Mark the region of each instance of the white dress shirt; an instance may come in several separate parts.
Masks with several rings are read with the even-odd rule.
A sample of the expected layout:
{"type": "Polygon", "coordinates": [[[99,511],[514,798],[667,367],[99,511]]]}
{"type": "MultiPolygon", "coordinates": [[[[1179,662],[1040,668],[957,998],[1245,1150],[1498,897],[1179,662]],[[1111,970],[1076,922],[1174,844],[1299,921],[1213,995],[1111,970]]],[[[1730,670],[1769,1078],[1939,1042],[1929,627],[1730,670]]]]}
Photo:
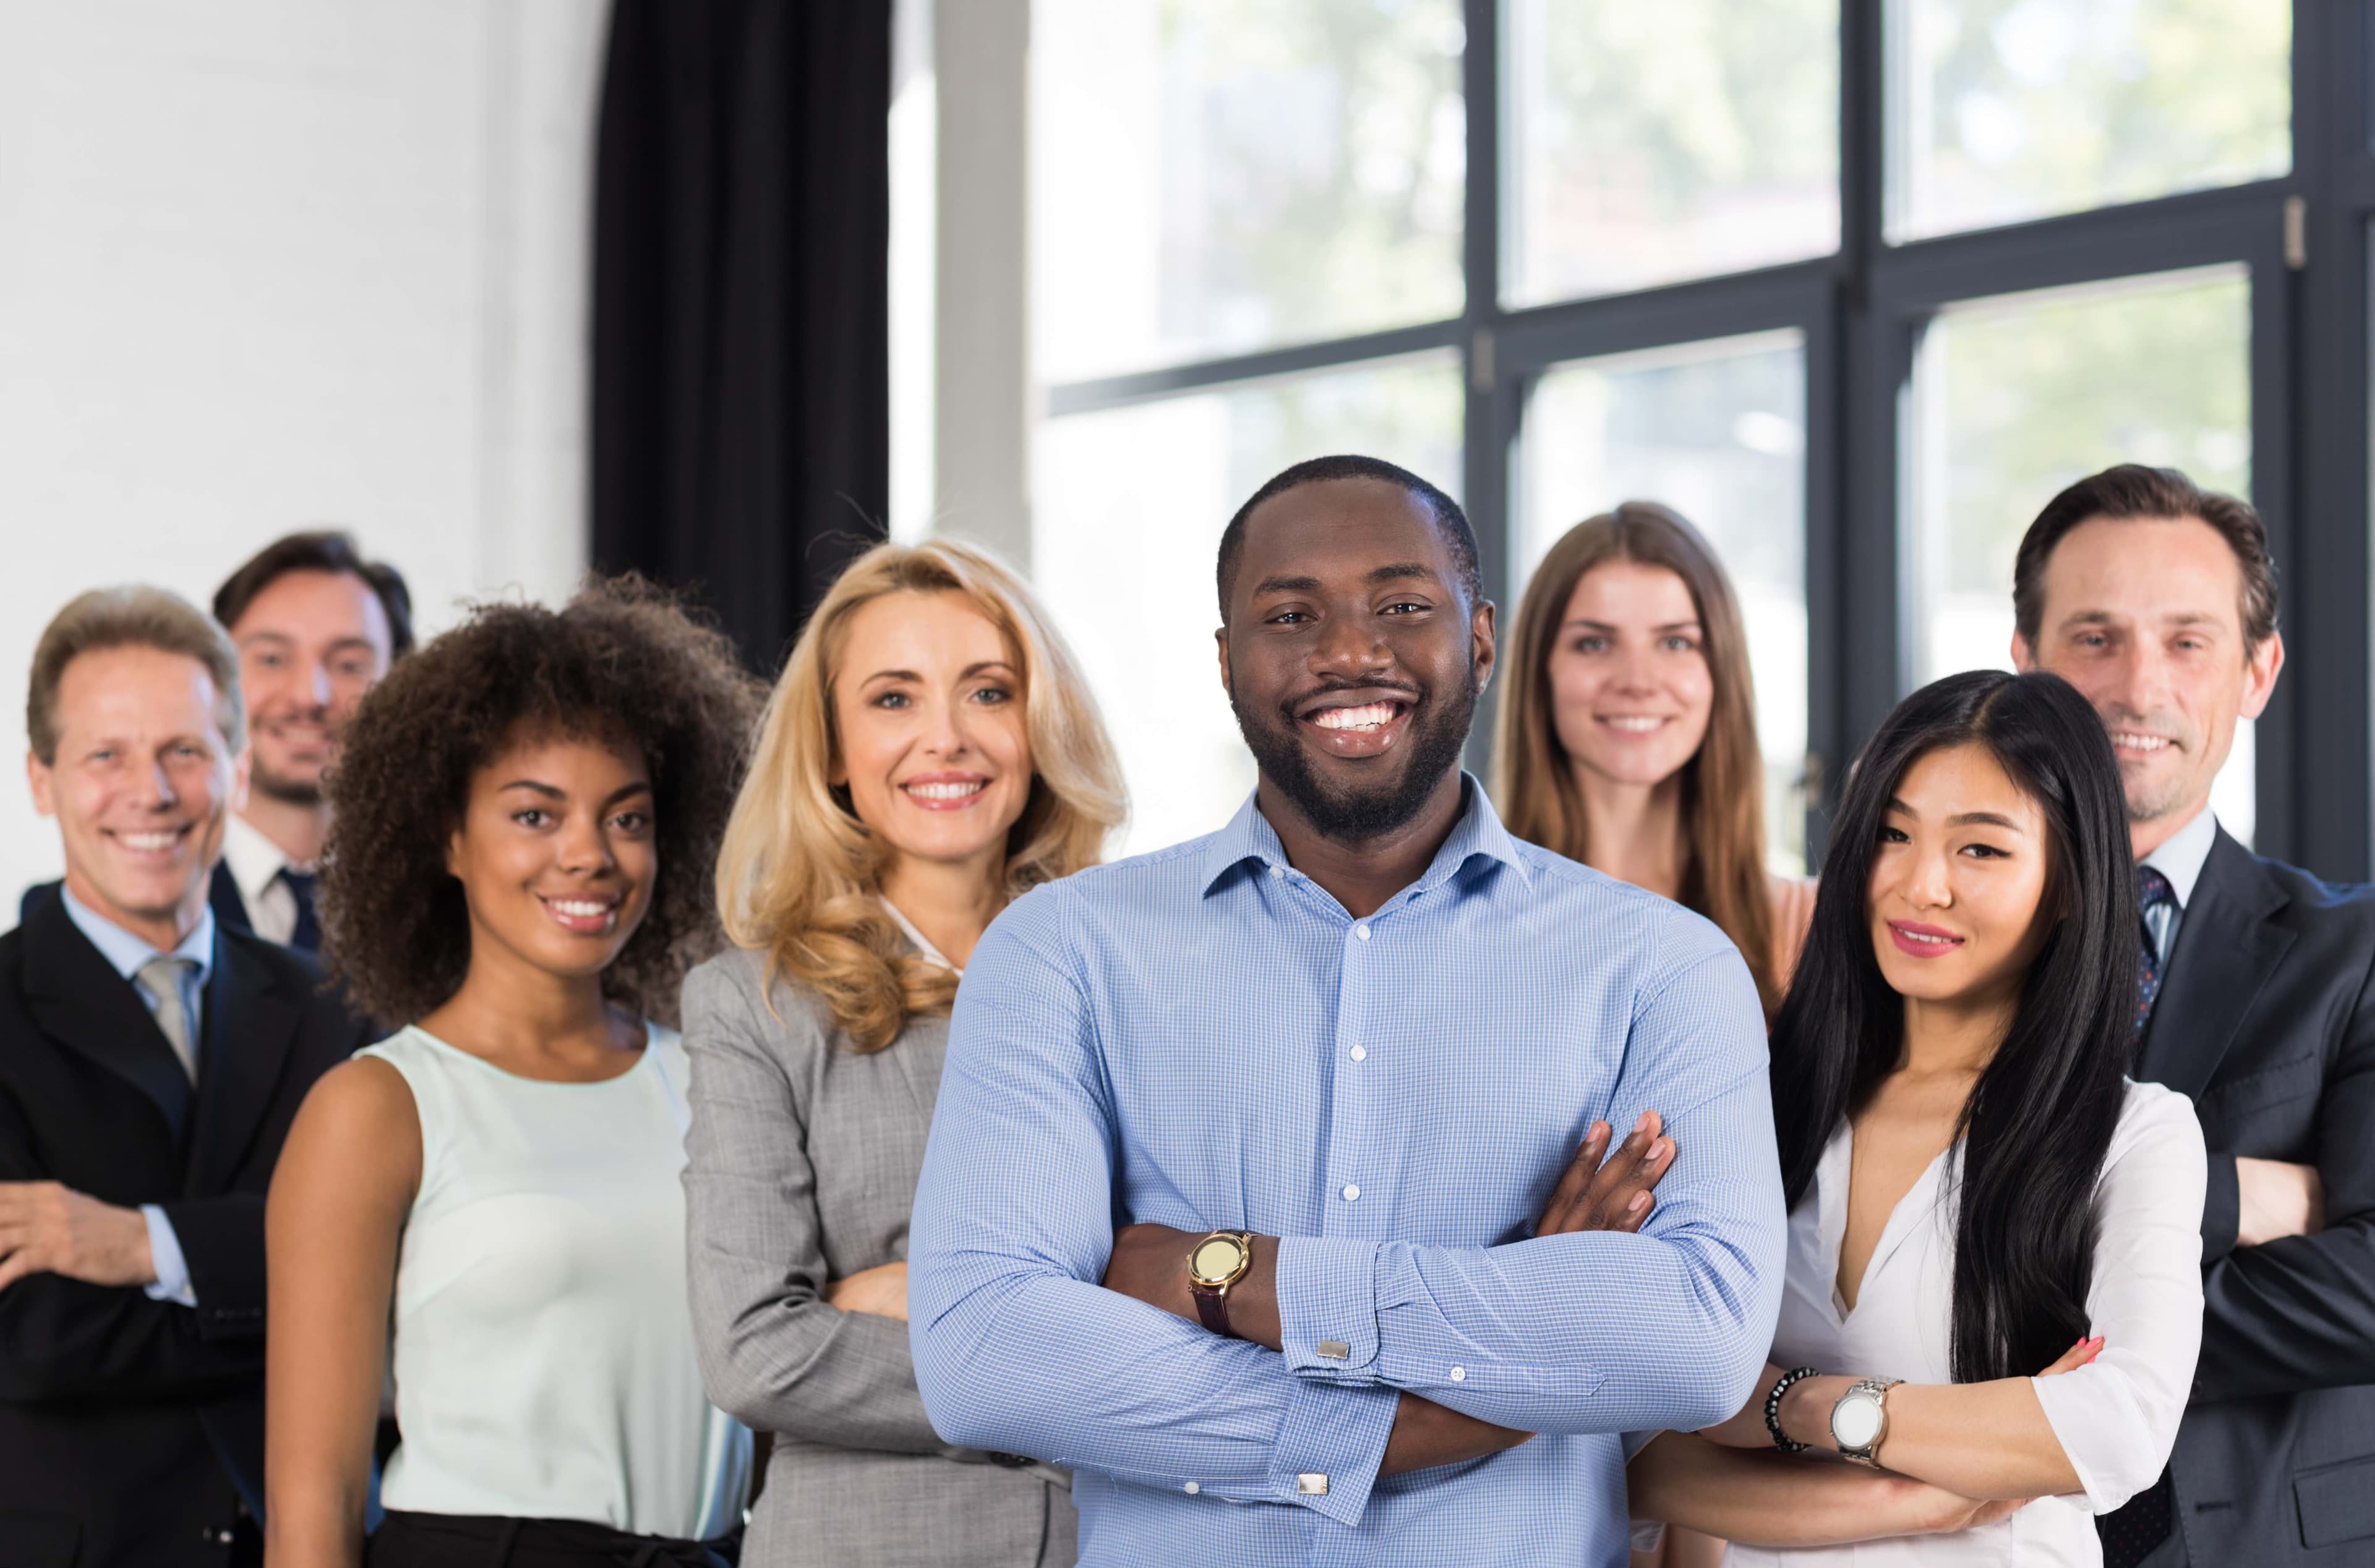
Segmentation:
{"type": "MultiPolygon", "coordinates": [[[[89,909],[62,885],[61,895],[70,919],[100,953],[130,984],[146,963],[161,955],[150,943],[89,909]]],[[[171,1225],[160,1205],[139,1205],[148,1232],[156,1279],[144,1288],[148,1297],[194,1307],[197,1304],[184,1256],[171,1225]]],[[[203,1042],[202,1011],[205,986],[212,966],[216,925],[211,910],[202,905],[198,923],[171,954],[193,964],[182,980],[183,1015],[188,1022],[193,1066],[196,1064],[203,1042]]],[[[159,1002],[136,983],[132,988],[154,1016],[159,1002]]]]}
{"type": "MultiPolygon", "coordinates": [[[[2092,1515],[2111,1512],[2156,1480],[2172,1449],[2190,1390],[2201,1338],[2200,1221],[2207,1176],[2203,1135],[2188,1101],[2160,1085],[2130,1083],[2099,1182],[2100,1228],[2087,1303],[2089,1328],[2107,1341],[2094,1363],[2072,1373],[2032,1380],[2045,1416],[2084,1488],[2083,1493],[2038,1500],[2002,1522],[1967,1532],[1783,1551],[1733,1544],[1728,1562],[1734,1565],[2019,1564],[2097,1568],[2102,1559],[2092,1515]]],[[[1892,1211],[1849,1312],[1836,1287],[1851,1168],[1852,1129],[1844,1124],[1823,1152],[1814,1188],[1792,1213],[1784,1293],[1773,1357],[1776,1365],[1932,1384],[1951,1383],[1951,1302],[1961,1144],[1935,1159],[1892,1211]]],[[[1844,1462],[1826,1453],[1809,1453],[1803,1462],[1844,1462]]]]}
{"type": "Polygon", "coordinates": [[[287,945],[295,930],[298,914],[295,894],[279,875],[285,870],[311,871],[311,867],[300,866],[267,837],[235,812],[228,816],[223,843],[223,858],[240,892],[254,934],[271,942],[287,945]]]}

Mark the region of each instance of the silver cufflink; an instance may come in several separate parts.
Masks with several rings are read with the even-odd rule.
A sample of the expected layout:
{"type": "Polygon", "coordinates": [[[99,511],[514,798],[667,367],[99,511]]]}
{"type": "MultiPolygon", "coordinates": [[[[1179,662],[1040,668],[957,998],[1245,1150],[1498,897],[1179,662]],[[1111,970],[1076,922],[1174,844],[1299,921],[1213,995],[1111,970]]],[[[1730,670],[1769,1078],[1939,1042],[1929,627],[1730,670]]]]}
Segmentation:
{"type": "Polygon", "coordinates": [[[1343,1360],[1348,1359],[1350,1348],[1347,1342],[1335,1339],[1322,1339],[1316,1345],[1316,1353],[1322,1358],[1343,1360]]]}
{"type": "Polygon", "coordinates": [[[1323,1473],[1304,1473],[1297,1476],[1297,1491],[1299,1494],[1308,1496],[1322,1496],[1327,1494],[1329,1490],[1329,1477],[1323,1473]]]}

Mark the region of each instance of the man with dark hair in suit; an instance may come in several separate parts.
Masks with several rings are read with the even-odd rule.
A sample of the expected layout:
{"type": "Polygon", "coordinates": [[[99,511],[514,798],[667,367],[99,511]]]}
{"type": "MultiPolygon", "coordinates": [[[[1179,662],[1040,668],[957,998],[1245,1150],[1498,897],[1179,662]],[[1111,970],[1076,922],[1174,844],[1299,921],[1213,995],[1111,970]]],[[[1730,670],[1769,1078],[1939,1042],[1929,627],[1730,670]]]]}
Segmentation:
{"type": "Polygon", "coordinates": [[[219,626],[175,595],[136,586],[84,594],[53,619],[36,647],[27,708],[35,804],[58,822],[67,867],[65,882],[0,941],[0,1562],[14,1568],[216,1568],[259,1561],[265,1294],[263,1211],[271,1170],[297,1106],[314,1079],[361,1043],[361,1033],[303,956],[215,920],[207,881],[247,769],[237,657],[219,626]]]}
{"type": "Polygon", "coordinates": [[[2027,532],[2015,564],[2015,663],[2065,676],[2092,701],[2109,729],[2123,775],[2138,868],[2143,968],[2133,1074],[2192,1097],[2211,1156],[2203,1231],[2206,1318],[2192,1401],[2168,1470],[2156,1486],[2098,1522],[2109,1568],[2375,1562],[2375,892],[2330,885],[2294,867],[2255,856],[2222,829],[2208,807],[2212,782],[2227,758],[2237,722],[2263,711],[2285,659],[2265,526],[2245,501],[2202,490],[2177,471],[2126,465],[2079,481],[2052,500],[2027,532]]]}
{"type": "Polygon", "coordinates": [[[250,723],[250,785],[246,801],[230,818],[212,895],[218,916],[311,953],[321,944],[312,889],[331,815],[321,784],[345,724],[361,697],[413,643],[409,591],[393,566],[364,559],[352,537],[341,531],[292,534],[272,543],[230,575],[214,596],[213,613],[237,646],[250,723]]]}

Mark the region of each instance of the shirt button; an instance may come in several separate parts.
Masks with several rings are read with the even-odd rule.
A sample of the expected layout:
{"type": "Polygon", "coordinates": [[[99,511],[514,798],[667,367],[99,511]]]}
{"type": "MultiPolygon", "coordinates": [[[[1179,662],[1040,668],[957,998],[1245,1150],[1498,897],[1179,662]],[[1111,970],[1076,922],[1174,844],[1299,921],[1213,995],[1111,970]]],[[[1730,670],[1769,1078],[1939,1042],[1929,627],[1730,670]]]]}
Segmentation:
{"type": "Polygon", "coordinates": [[[1356,1201],[1360,1196],[1360,1189],[1357,1185],[1348,1184],[1341,1190],[1341,1196],[1345,1201],[1350,1202],[1356,1201]]]}
{"type": "Polygon", "coordinates": [[[1183,1490],[1186,1493],[1191,1495],[1197,1495],[1201,1491],[1199,1483],[1194,1480],[1185,1482],[1183,1490]]]}
{"type": "Polygon", "coordinates": [[[1356,1045],[1351,1048],[1350,1056],[1355,1062],[1365,1061],[1367,1055],[1365,1046],[1356,1045]]]}
{"type": "Polygon", "coordinates": [[[1369,925],[1365,924],[1362,924],[1355,926],[1355,935],[1362,942],[1370,939],[1371,933],[1369,925]]]}
{"type": "Polygon", "coordinates": [[[1449,1372],[1449,1379],[1455,1383],[1464,1382],[1466,1375],[1464,1366],[1454,1365],[1449,1372]]]}
{"type": "Polygon", "coordinates": [[[1269,874],[1274,878],[1282,878],[1284,874],[1284,867],[1274,865],[1269,868],[1269,874]]]}

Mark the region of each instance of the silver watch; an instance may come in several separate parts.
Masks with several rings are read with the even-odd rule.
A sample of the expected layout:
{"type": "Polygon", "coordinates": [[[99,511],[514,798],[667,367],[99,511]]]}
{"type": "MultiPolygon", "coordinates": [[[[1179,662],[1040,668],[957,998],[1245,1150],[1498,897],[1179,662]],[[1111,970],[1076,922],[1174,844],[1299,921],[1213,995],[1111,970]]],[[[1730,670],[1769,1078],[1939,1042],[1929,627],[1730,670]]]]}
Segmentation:
{"type": "Polygon", "coordinates": [[[1866,1378],[1854,1383],[1835,1403],[1830,1417],[1830,1432],[1843,1457],[1871,1467],[1877,1467],[1876,1454],[1887,1433],[1885,1393],[1903,1380],[1892,1378],[1866,1378]]]}

